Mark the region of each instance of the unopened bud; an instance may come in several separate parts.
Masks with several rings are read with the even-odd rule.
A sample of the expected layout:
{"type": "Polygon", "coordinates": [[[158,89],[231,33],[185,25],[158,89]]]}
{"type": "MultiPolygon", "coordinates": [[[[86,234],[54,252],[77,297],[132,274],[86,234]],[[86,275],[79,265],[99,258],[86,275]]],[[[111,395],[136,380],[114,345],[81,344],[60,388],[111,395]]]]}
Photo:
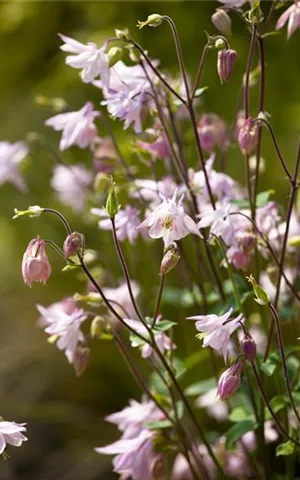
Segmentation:
{"type": "Polygon", "coordinates": [[[95,178],[93,188],[94,186],[94,191],[97,193],[103,193],[106,191],[107,185],[107,175],[103,174],[105,173],[98,172],[100,173],[97,173],[95,178]]]}
{"type": "Polygon", "coordinates": [[[102,333],[106,326],[106,322],[104,318],[100,316],[96,316],[91,323],[90,329],[90,333],[92,338],[101,338],[102,333]]]}
{"type": "Polygon", "coordinates": [[[82,256],[84,252],[84,246],[85,242],[84,235],[80,233],[76,232],[73,232],[69,235],[68,235],[64,242],[63,249],[66,258],[69,258],[74,255],[78,252],[82,256]]]}
{"type": "Polygon", "coordinates": [[[244,337],[241,342],[242,349],[243,353],[248,361],[251,363],[253,363],[255,359],[256,353],[256,344],[250,334],[246,333],[244,337]]]}
{"type": "Polygon", "coordinates": [[[158,14],[152,14],[148,16],[147,20],[143,22],[140,21],[139,20],[137,25],[139,29],[140,29],[146,26],[156,27],[160,25],[161,24],[163,20],[163,16],[162,16],[158,14]]]}
{"type": "Polygon", "coordinates": [[[15,216],[14,214],[13,219],[16,219],[22,216],[37,217],[41,215],[44,211],[44,209],[37,205],[33,206],[30,206],[27,210],[23,211],[21,211],[16,208],[14,210],[15,216]]]}
{"type": "Polygon", "coordinates": [[[152,461],[150,465],[151,477],[154,480],[164,480],[166,477],[166,463],[165,458],[163,454],[158,454],[152,461]]]}
{"type": "Polygon", "coordinates": [[[119,207],[118,198],[115,189],[115,184],[111,176],[108,178],[110,184],[109,189],[109,191],[106,204],[106,210],[110,218],[114,218],[117,213],[118,213],[119,207]]]}
{"type": "Polygon", "coordinates": [[[244,125],[240,129],[238,135],[238,142],[241,150],[243,154],[250,154],[254,149],[257,145],[258,137],[258,130],[259,128],[257,124],[253,122],[252,118],[248,117],[244,122],[244,125]]]}
{"type": "Polygon", "coordinates": [[[162,260],[160,268],[160,275],[164,276],[174,268],[178,262],[180,258],[180,256],[178,252],[178,248],[175,242],[170,245],[170,246],[166,252],[162,260]]]}
{"type": "Polygon", "coordinates": [[[231,49],[226,49],[218,52],[217,70],[221,83],[226,82],[228,82],[232,74],[237,55],[236,51],[231,49]]]}
{"type": "Polygon", "coordinates": [[[108,53],[109,64],[109,68],[110,67],[114,66],[117,62],[121,60],[123,55],[123,49],[119,47],[111,47],[108,53]]]}
{"type": "Polygon", "coordinates": [[[243,364],[241,361],[237,361],[236,363],[229,368],[223,372],[218,382],[218,386],[217,393],[222,401],[232,397],[238,389],[241,381],[241,376],[243,369],[243,364]]]}
{"type": "Polygon", "coordinates": [[[86,347],[82,347],[78,346],[76,349],[73,360],[73,364],[76,374],[78,377],[82,375],[86,369],[88,365],[90,354],[90,349],[86,347]]]}
{"type": "Polygon", "coordinates": [[[223,34],[226,35],[231,35],[231,19],[227,13],[222,9],[218,9],[212,16],[211,19],[216,28],[223,34]]]}
{"type": "Polygon", "coordinates": [[[252,284],[255,296],[256,296],[255,301],[259,304],[263,306],[265,306],[269,305],[270,301],[270,297],[267,291],[262,288],[256,281],[252,275],[246,279],[252,284]]]}

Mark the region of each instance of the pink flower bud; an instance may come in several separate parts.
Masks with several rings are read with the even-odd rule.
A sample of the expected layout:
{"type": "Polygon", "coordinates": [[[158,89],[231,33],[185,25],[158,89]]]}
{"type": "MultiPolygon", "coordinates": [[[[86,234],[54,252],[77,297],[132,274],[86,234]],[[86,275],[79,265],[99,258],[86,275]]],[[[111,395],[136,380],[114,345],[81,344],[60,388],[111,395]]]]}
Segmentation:
{"type": "Polygon", "coordinates": [[[251,336],[250,334],[245,334],[245,335],[241,342],[242,350],[245,356],[249,362],[253,363],[255,359],[256,353],[256,346],[255,342],[251,336]]]}
{"type": "Polygon", "coordinates": [[[170,246],[166,252],[162,260],[160,268],[160,275],[165,275],[169,272],[175,267],[178,262],[180,258],[177,246],[174,241],[174,243],[170,245],[170,246]]]}
{"type": "Polygon", "coordinates": [[[90,349],[86,347],[82,347],[78,346],[75,352],[74,358],[73,360],[73,364],[76,374],[78,377],[82,375],[86,369],[88,365],[90,353],[90,349]]]}
{"type": "Polygon", "coordinates": [[[216,28],[223,34],[226,35],[231,35],[231,20],[228,14],[222,9],[218,9],[212,16],[211,19],[216,28]]]}
{"type": "Polygon", "coordinates": [[[33,282],[46,283],[51,274],[51,266],[48,259],[47,255],[45,251],[45,244],[43,240],[42,241],[39,236],[37,238],[33,239],[29,242],[28,246],[23,256],[22,267],[22,274],[25,284],[31,287],[33,282]]]}
{"type": "Polygon", "coordinates": [[[83,234],[76,232],[72,232],[65,240],[63,247],[63,250],[66,258],[68,258],[74,255],[78,252],[82,255],[84,250],[84,238],[83,234]]]}
{"type": "Polygon", "coordinates": [[[239,145],[243,154],[249,154],[253,151],[257,144],[258,138],[258,125],[253,122],[252,118],[248,117],[244,122],[244,125],[239,129],[238,139],[239,145]]]}
{"type": "Polygon", "coordinates": [[[241,379],[241,375],[243,368],[243,364],[241,361],[237,361],[236,363],[226,370],[224,371],[219,380],[217,392],[221,400],[227,399],[231,397],[235,394],[239,387],[241,379]]]}
{"type": "Polygon", "coordinates": [[[237,55],[236,51],[235,51],[231,49],[225,49],[218,52],[217,70],[221,83],[226,82],[228,82],[232,74],[237,55]]]}
{"type": "Polygon", "coordinates": [[[217,147],[223,146],[226,139],[226,127],[225,123],[218,115],[211,113],[205,114],[201,117],[197,127],[201,145],[208,153],[212,153],[217,147]]]}

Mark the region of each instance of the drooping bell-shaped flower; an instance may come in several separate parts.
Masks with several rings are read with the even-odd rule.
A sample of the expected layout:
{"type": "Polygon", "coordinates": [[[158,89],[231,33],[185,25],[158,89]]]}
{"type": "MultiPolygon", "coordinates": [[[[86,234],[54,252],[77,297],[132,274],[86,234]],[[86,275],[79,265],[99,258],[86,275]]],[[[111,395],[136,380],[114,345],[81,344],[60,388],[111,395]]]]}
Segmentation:
{"type": "Polygon", "coordinates": [[[45,242],[38,237],[33,239],[29,242],[28,246],[23,256],[22,267],[22,273],[25,284],[31,287],[33,282],[39,282],[45,284],[50,276],[51,274],[51,266],[46,253],[45,248],[45,242]]]}
{"type": "Polygon", "coordinates": [[[218,390],[217,392],[221,400],[225,400],[232,397],[238,389],[241,381],[241,376],[243,369],[243,364],[240,360],[223,372],[218,382],[218,390]]]}

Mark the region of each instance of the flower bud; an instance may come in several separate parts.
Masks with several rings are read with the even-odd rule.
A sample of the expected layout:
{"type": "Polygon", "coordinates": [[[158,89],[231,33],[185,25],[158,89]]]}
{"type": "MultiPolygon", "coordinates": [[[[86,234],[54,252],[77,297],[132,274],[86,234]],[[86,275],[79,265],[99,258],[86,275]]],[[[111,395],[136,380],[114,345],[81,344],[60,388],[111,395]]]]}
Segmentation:
{"type": "Polygon", "coordinates": [[[248,361],[251,363],[253,363],[255,359],[256,353],[256,344],[251,335],[247,333],[242,340],[241,343],[243,353],[248,361]]]}
{"type": "Polygon", "coordinates": [[[103,332],[106,327],[107,323],[104,318],[100,316],[96,316],[91,323],[90,329],[90,333],[92,338],[101,338],[101,336],[103,332]]]}
{"type": "Polygon", "coordinates": [[[25,284],[31,287],[33,282],[39,282],[45,284],[50,276],[51,274],[51,266],[48,259],[47,255],[45,251],[45,244],[43,240],[42,241],[39,236],[36,238],[31,240],[28,245],[26,250],[23,256],[22,267],[22,274],[25,284]]]}
{"type": "Polygon", "coordinates": [[[238,135],[238,142],[241,150],[244,155],[249,154],[253,151],[257,144],[258,138],[258,131],[259,129],[257,123],[253,123],[252,117],[251,119],[250,117],[245,120],[243,125],[240,129],[238,135]]]}
{"type": "Polygon", "coordinates": [[[127,41],[129,40],[129,30],[126,28],[122,29],[124,30],[116,29],[115,30],[115,34],[117,39],[127,41]]]}
{"type": "Polygon", "coordinates": [[[121,60],[123,55],[123,49],[119,47],[113,47],[111,48],[110,48],[108,53],[109,67],[110,67],[114,66],[117,62],[121,60]]]}
{"type": "Polygon", "coordinates": [[[218,382],[217,393],[222,401],[223,400],[230,398],[235,394],[239,387],[241,379],[241,375],[243,370],[243,364],[241,361],[237,361],[236,363],[226,370],[222,374],[218,382]]]}
{"type": "Polygon", "coordinates": [[[218,52],[217,70],[221,83],[226,82],[228,82],[232,74],[237,55],[236,51],[235,51],[231,49],[226,49],[218,52]]]}
{"type": "Polygon", "coordinates": [[[255,301],[259,304],[263,306],[265,306],[269,305],[270,301],[270,297],[267,291],[262,288],[256,281],[252,275],[246,279],[252,284],[255,296],[256,296],[255,301]]]}
{"type": "Polygon", "coordinates": [[[78,377],[82,375],[86,369],[88,365],[90,354],[90,349],[86,347],[77,346],[76,350],[74,355],[73,364],[76,374],[78,377]]]}
{"type": "Polygon", "coordinates": [[[73,232],[69,235],[68,235],[64,242],[63,247],[64,254],[67,259],[74,255],[78,252],[82,256],[84,252],[84,246],[85,242],[83,234],[77,232],[73,232]]]}
{"type": "Polygon", "coordinates": [[[162,260],[160,268],[160,275],[164,276],[174,268],[178,262],[180,258],[180,256],[178,252],[178,248],[175,242],[167,249],[167,250],[162,260]]]}
{"type": "Polygon", "coordinates": [[[197,129],[201,144],[201,145],[208,153],[212,153],[216,147],[220,147],[223,146],[226,139],[226,127],[224,121],[217,115],[212,113],[208,113],[201,116],[197,129]]]}
{"type": "Polygon", "coordinates": [[[160,25],[161,24],[163,20],[163,16],[162,16],[158,14],[152,14],[148,16],[146,21],[142,22],[140,21],[139,20],[137,25],[139,29],[141,29],[146,26],[156,27],[160,25]]]}
{"type": "Polygon", "coordinates": [[[227,35],[231,35],[231,19],[227,13],[222,9],[218,9],[212,16],[211,19],[214,25],[222,34],[227,35]]]}
{"type": "Polygon", "coordinates": [[[111,176],[109,179],[110,186],[109,187],[109,191],[106,204],[106,210],[110,218],[114,218],[117,213],[118,213],[119,207],[118,198],[115,189],[115,184],[111,176]]]}
{"type": "Polygon", "coordinates": [[[35,206],[30,206],[27,210],[23,211],[21,211],[16,208],[14,210],[15,216],[14,214],[13,219],[16,219],[22,216],[28,216],[31,218],[40,216],[44,211],[44,209],[37,205],[33,205],[35,206]]]}

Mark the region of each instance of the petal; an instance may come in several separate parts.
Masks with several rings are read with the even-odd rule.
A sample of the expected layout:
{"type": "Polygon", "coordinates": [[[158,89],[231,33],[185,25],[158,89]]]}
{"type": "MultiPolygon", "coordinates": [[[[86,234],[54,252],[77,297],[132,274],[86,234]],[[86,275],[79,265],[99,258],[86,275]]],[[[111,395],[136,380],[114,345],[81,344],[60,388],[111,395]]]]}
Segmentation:
{"type": "Polygon", "coordinates": [[[6,445],[6,443],[3,435],[1,433],[0,435],[0,454],[2,454],[5,449],[6,445]]]}

